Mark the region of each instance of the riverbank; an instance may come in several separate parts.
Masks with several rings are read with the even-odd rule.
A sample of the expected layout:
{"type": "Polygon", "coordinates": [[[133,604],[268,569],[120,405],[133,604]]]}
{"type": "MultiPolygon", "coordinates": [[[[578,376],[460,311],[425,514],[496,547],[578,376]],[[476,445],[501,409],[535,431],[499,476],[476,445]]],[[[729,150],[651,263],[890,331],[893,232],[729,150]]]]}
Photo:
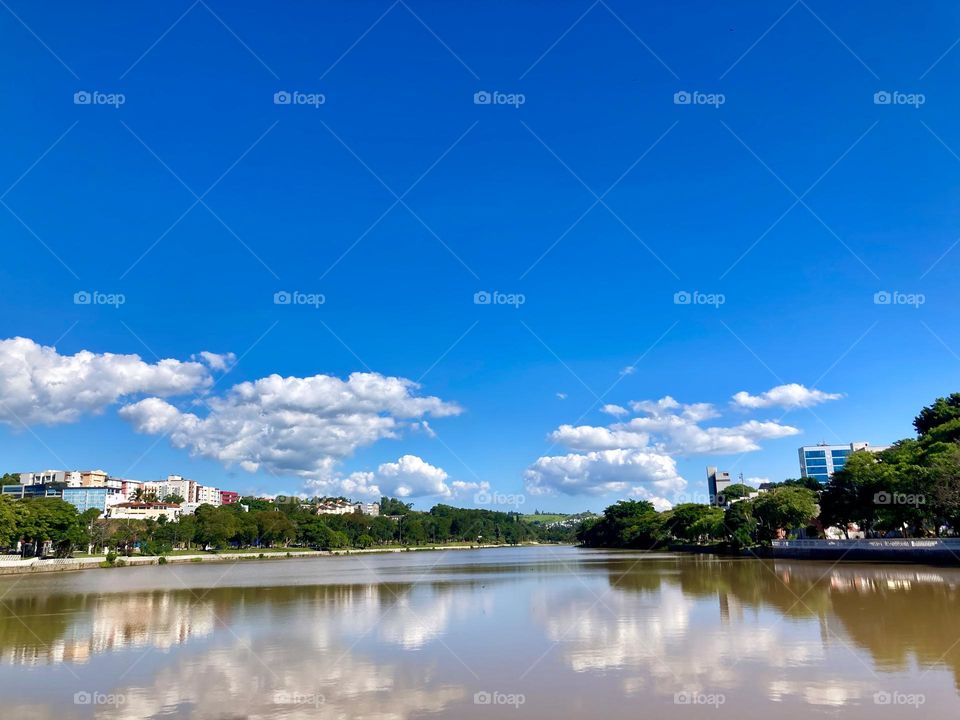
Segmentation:
{"type": "Polygon", "coordinates": [[[322,551],[314,550],[272,550],[216,553],[202,552],[191,554],[174,554],[158,556],[118,556],[113,565],[106,565],[106,556],[87,556],[71,558],[56,558],[0,559],[0,576],[19,574],[71,571],[170,564],[278,560],[282,559],[350,555],[459,550],[471,550],[543,545],[543,543],[524,543],[520,545],[497,544],[493,545],[462,544],[444,545],[379,547],[361,549],[357,548],[322,551]]]}
{"type": "Polygon", "coordinates": [[[960,565],[960,539],[930,538],[926,539],[896,538],[872,539],[828,540],[824,539],[776,540],[769,546],[741,549],[733,549],[726,543],[703,545],[675,544],[668,546],[671,551],[695,554],[711,554],[727,556],[779,559],[849,562],[861,562],[868,561],[936,565],[960,565]]]}

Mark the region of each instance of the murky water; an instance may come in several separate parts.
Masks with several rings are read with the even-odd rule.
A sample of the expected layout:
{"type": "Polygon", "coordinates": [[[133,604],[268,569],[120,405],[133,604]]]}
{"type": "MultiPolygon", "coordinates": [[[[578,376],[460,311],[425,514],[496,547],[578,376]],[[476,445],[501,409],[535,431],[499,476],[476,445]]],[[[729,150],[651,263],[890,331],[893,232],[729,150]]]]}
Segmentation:
{"type": "Polygon", "coordinates": [[[657,718],[960,717],[960,570],[901,565],[839,565],[541,547],[137,568],[0,578],[0,718],[146,717],[355,718],[657,718]]]}

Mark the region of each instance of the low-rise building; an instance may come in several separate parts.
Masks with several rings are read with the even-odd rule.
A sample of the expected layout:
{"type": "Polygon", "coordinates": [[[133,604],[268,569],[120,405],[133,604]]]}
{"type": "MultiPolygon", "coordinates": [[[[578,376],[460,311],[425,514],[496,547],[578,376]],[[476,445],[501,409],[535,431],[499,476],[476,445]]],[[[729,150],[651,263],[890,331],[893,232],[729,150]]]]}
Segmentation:
{"type": "Polygon", "coordinates": [[[160,502],[122,502],[110,506],[107,511],[107,517],[111,519],[121,519],[140,520],[149,519],[158,520],[161,516],[170,521],[176,521],[181,515],[181,509],[179,505],[160,502]]]}
{"type": "Polygon", "coordinates": [[[373,516],[379,516],[379,504],[375,503],[368,503],[352,502],[338,498],[327,498],[320,501],[315,511],[317,515],[328,514],[339,515],[357,513],[373,516]]]}
{"type": "Polygon", "coordinates": [[[239,492],[229,491],[220,491],[221,499],[221,504],[226,505],[234,504],[238,502],[240,498],[239,492]]]}
{"type": "Polygon", "coordinates": [[[44,484],[27,484],[25,485],[5,485],[0,488],[0,492],[5,497],[12,499],[19,499],[41,497],[53,497],[58,498],[62,497],[63,487],[44,484]]]}

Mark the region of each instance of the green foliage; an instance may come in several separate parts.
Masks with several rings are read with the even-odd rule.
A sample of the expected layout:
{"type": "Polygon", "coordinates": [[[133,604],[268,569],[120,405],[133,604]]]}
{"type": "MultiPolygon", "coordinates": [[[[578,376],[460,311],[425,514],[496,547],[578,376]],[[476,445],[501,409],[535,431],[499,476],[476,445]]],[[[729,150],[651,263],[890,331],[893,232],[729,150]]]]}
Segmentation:
{"type": "Polygon", "coordinates": [[[751,546],[755,543],[757,526],[757,521],[753,514],[753,503],[749,501],[742,501],[731,504],[726,510],[724,518],[724,526],[727,532],[731,545],[738,549],[751,546]]]}
{"type": "Polygon", "coordinates": [[[716,540],[724,537],[726,533],[723,526],[724,512],[721,508],[708,505],[689,503],[685,503],[676,506],[671,510],[669,516],[668,529],[675,538],[691,542],[698,542],[706,540],[716,540]]]}
{"type": "Polygon", "coordinates": [[[724,500],[728,501],[745,497],[749,497],[750,494],[756,492],[756,488],[740,483],[735,483],[724,489],[721,494],[724,500]]]}
{"type": "Polygon", "coordinates": [[[412,512],[412,504],[405,503],[395,498],[381,497],[380,504],[380,513],[387,516],[404,515],[412,512]]]}
{"type": "Polygon", "coordinates": [[[923,408],[913,421],[913,425],[918,435],[922,438],[935,429],[960,419],[960,393],[954,393],[945,398],[939,398],[931,405],[923,408]]]}
{"type": "Polygon", "coordinates": [[[577,527],[576,536],[580,543],[589,547],[628,547],[648,549],[656,546],[666,539],[664,531],[664,520],[649,501],[622,500],[604,510],[603,516],[596,520],[586,520],[577,527]]]}
{"type": "Polygon", "coordinates": [[[20,478],[19,474],[13,473],[5,473],[2,475],[0,475],[0,486],[9,485],[16,485],[20,483],[20,478]]]}
{"type": "Polygon", "coordinates": [[[179,494],[173,493],[169,493],[162,498],[162,502],[166,503],[175,504],[179,505],[185,503],[185,498],[179,494]]]}
{"type": "Polygon", "coordinates": [[[778,530],[789,530],[793,528],[805,527],[818,513],[816,496],[811,490],[796,486],[780,486],[761,494],[750,502],[752,515],[756,518],[761,539],[769,540],[774,538],[778,530]]]}

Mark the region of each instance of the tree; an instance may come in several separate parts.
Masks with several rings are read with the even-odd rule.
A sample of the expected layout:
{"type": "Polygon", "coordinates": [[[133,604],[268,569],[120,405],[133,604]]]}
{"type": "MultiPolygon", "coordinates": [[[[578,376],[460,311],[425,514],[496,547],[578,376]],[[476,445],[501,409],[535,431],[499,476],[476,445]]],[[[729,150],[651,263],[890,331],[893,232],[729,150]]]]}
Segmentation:
{"type": "Polygon", "coordinates": [[[667,524],[668,528],[676,538],[684,540],[698,542],[708,539],[717,539],[722,537],[726,534],[723,528],[724,511],[717,507],[702,504],[690,503],[686,503],[675,506],[672,510],[667,524]]]}
{"type": "Polygon", "coordinates": [[[174,493],[169,493],[163,497],[162,502],[172,504],[180,505],[184,503],[185,499],[181,495],[174,493]]]}
{"type": "Polygon", "coordinates": [[[923,408],[913,421],[913,425],[917,433],[921,438],[927,435],[937,427],[960,420],[960,393],[954,393],[945,398],[937,398],[933,404],[923,408]]]}
{"type": "Polygon", "coordinates": [[[753,501],[742,501],[731,504],[725,511],[724,522],[731,544],[736,548],[748,547],[754,544],[757,522],[753,514],[753,501]]]}
{"type": "Polygon", "coordinates": [[[788,530],[806,525],[817,513],[816,497],[813,492],[804,488],[787,486],[773,489],[761,494],[751,502],[753,515],[757,519],[761,536],[767,540],[775,538],[779,529],[788,530]]]}
{"type": "Polygon", "coordinates": [[[750,496],[752,494],[757,492],[756,488],[740,483],[735,483],[724,489],[721,494],[723,499],[728,502],[732,500],[750,496]]]}
{"type": "Polygon", "coordinates": [[[20,478],[19,474],[13,473],[4,473],[0,478],[0,486],[11,485],[15,485],[20,484],[20,478]]]}
{"type": "Polygon", "coordinates": [[[75,507],[59,498],[37,498],[17,501],[15,507],[15,517],[21,536],[33,544],[35,554],[41,555],[45,541],[51,542],[58,557],[67,557],[73,548],[86,542],[86,528],[75,507]]]}
{"type": "Polygon", "coordinates": [[[381,497],[380,504],[380,510],[381,514],[390,516],[393,515],[406,515],[412,511],[412,504],[404,503],[396,498],[381,497]]]}
{"type": "Polygon", "coordinates": [[[12,506],[12,502],[0,494],[0,547],[8,547],[16,543],[17,539],[17,529],[16,516],[12,506]]]}

